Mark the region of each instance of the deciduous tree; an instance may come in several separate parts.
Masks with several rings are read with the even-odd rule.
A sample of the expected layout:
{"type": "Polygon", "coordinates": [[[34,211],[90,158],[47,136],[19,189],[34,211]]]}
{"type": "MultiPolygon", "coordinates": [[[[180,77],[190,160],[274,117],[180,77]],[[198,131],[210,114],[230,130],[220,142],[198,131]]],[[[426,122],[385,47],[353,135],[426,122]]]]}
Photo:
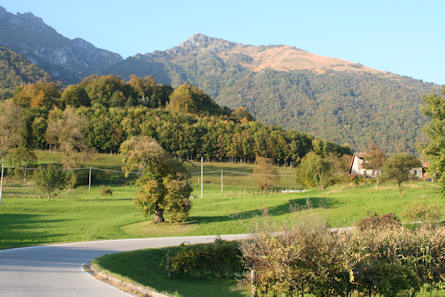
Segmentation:
{"type": "Polygon", "coordinates": [[[384,163],[386,159],[386,157],[384,153],[378,146],[374,144],[370,144],[366,153],[364,157],[365,161],[362,166],[366,169],[370,169],[375,171],[376,179],[376,186],[378,186],[380,182],[380,177],[382,168],[384,163]]]}
{"type": "Polygon", "coordinates": [[[303,157],[297,169],[297,181],[306,186],[312,187],[316,186],[320,186],[322,189],[328,186],[332,183],[333,177],[332,178],[331,164],[321,156],[313,152],[310,152],[303,157]]]}
{"type": "Polygon", "coordinates": [[[22,134],[24,127],[23,108],[16,104],[11,100],[7,100],[0,103],[0,157],[4,157],[6,155],[13,149],[24,143],[23,139],[22,134]]]}
{"type": "Polygon", "coordinates": [[[272,160],[264,157],[256,156],[256,166],[254,169],[254,173],[256,176],[257,183],[259,188],[264,192],[268,191],[273,187],[278,185],[280,180],[279,173],[273,165],[272,160]]]}
{"type": "Polygon", "coordinates": [[[137,181],[141,188],[137,195],[136,203],[141,211],[145,216],[154,215],[154,224],[160,223],[165,221],[164,212],[167,211],[169,215],[169,221],[174,222],[183,221],[187,219],[191,205],[189,201],[189,197],[192,190],[189,181],[189,176],[186,172],[182,164],[168,156],[154,139],[144,136],[134,137],[124,142],[121,147],[121,153],[123,157],[124,169],[127,175],[133,170],[138,169],[142,172],[142,176],[137,181]]]}
{"type": "MultiPolygon", "coordinates": [[[[426,116],[430,117],[430,122],[425,125],[424,129],[430,141],[422,147],[422,151],[429,161],[429,170],[433,175],[444,176],[445,174],[445,85],[442,89],[442,96],[440,96],[436,93],[433,93],[423,98],[425,104],[422,109],[426,116]]],[[[445,182],[444,184],[444,190],[445,188],[445,182]]]]}
{"type": "Polygon", "coordinates": [[[410,172],[413,168],[420,167],[421,165],[420,161],[414,156],[410,154],[406,153],[395,154],[392,158],[386,160],[383,167],[383,173],[386,178],[391,179],[396,181],[398,185],[399,196],[402,197],[401,184],[406,181],[410,179],[410,172]]]}
{"type": "Polygon", "coordinates": [[[48,196],[47,197],[49,201],[52,193],[57,190],[63,190],[66,186],[68,182],[68,179],[66,174],[62,167],[54,164],[51,164],[47,166],[39,166],[36,173],[34,175],[37,187],[48,196]]]}
{"type": "Polygon", "coordinates": [[[52,110],[48,119],[48,126],[45,135],[47,142],[57,147],[64,155],[63,163],[65,167],[72,166],[85,157],[85,153],[89,152],[88,139],[87,140],[88,122],[87,117],[76,113],[75,108],[67,107],[63,112],[58,109],[52,110]]]}

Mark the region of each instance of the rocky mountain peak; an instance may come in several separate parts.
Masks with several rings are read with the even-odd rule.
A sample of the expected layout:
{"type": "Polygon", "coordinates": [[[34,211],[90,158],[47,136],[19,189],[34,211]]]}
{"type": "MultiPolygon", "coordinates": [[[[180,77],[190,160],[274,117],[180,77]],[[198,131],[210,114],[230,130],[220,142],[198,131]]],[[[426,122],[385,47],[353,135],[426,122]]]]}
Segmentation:
{"type": "Polygon", "coordinates": [[[223,39],[211,37],[203,34],[202,33],[194,34],[194,35],[177,46],[167,51],[168,54],[178,55],[181,54],[187,54],[191,52],[198,52],[209,51],[215,53],[223,51],[229,50],[237,46],[237,43],[231,42],[223,39]]]}
{"type": "Polygon", "coordinates": [[[72,40],[60,34],[53,28],[47,25],[42,18],[38,17],[31,13],[20,13],[14,14],[7,12],[4,8],[0,6],[0,45],[17,52],[55,77],[65,83],[76,83],[86,76],[99,73],[102,70],[121,61],[122,57],[115,53],[105,50],[97,48],[90,43],[80,38],[76,38],[72,40]]]}

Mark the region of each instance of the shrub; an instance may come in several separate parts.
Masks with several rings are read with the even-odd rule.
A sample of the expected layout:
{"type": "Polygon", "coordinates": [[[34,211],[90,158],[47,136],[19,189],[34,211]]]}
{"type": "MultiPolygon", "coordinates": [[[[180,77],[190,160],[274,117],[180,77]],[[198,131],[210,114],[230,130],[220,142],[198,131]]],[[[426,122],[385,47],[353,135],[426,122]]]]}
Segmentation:
{"type": "Polygon", "coordinates": [[[366,218],[362,218],[359,222],[357,227],[358,227],[360,231],[368,230],[373,229],[381,229],[398,228],[402,226],[402,225],[399,218],[393,213],[389,213],[379,216],[376,212],[375,214],[366,218]]]}
{"type": "Polygon", "coordinates": [[[100,187],[101,191],[101,195],[104,196],[112,196],[113,193],[110,187],[108,186],[102,186],[100,187]]]}
{"type": "Polygon", "coordinates": [[[166,264],[166,271],[179,275],[188,275],[194,277],[205,278],[203,277],[218,278],[231,277],[243,270],[240,258],[240,250],[238,244],[234,242],[225,241],[218,237],[213,244],[209,244],[193,246],[182,244],[179,251],[174,256],[167,255],[166,264]]]}
{"type": "Polygon", "coordinates": [[[433,204],[427,205],[423,203],[419,202],[414,202],[407,208],[404,214],[405,217],[412,220],[419,220],[427,225],[436,225],[440,221],[441,217],[440,208],[437,204],[433,204]]]}
{"type": "MultiPolygon", "coordinates": [[[[424,285],[430,290],[438,289],[442,286],[445,273],[445,228],[429,229],[423,228],[414,232],[403,228],[367,229],[363,231],[333,232],[320,220],[304,221],[302,220],[290,229],[286,229],[280,234],[259,230],[253,240],[247,241],[242,244],[243,263],[247,269],[251,270],[254,277],[246,276],[251,282],[253,294],[260,297],[273,296],[303,296],[307,294],[318,297],[333,296],[415,296],[424,285]]],[[[398,218],[391,214],[380,216],[371,216],[371,226],[379,225],[398,225],[398,218]]]]}

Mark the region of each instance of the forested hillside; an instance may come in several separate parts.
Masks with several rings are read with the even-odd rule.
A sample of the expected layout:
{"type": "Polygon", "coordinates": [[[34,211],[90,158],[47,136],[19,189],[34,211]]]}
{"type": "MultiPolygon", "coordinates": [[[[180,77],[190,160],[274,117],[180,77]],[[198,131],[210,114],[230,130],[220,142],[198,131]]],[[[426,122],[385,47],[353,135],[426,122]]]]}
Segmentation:
{"type": "Polygon", "coordinates": [[[3,143],[2,152],[13,151],[20,148],[54,148],[70,152],[81,151],[118,152],[122,142],[134,136],[142,135],[155,138],[164,149],[169,153],[183,159],[197,159],[203,156],[208,160],[253,162],[257,156],[270,158],[277,164],[296,165],[305,154],[312,150],[321,155],[351,153],[349,148],[293,130],[285,130],[276,126],[268,126],[254,121],[251,115],[241,108],[233,110],[219,106],[201,90],[186,83],[174,88],[168,85],[156,83],[152,77],[139,78],[133,75],[127,83],[114,75],[102,76],[93,75],[86,78],[78,85],[69,85],[63,92],[56,84],[42,82],[27,85],[18,89],[12,99],[3,102],[0,108],[0,127],[8,127],[8,129],[0,129],[0,137],[7,139],[21,139],[20,141],[3,143]]]}
{"type": "MultiPolygon", "coordinates": [[[[437,85],[375,69],[359,64],[335,58],[319,56],[294,47],[283,45],[257,46],[241,44],[197,34],[179,45],[168,50],[136,55],[123,60],[118,54],[100,49],[80,38],[71,40],[63,36],[31,13],[13,15],[0,6],[0,45],[17,52],[64,84],[77,83],[90,74],[114,74],[127,81],[132,73],[142,78],[149,74],[158,82],[176,87],[186,82],[201,89],[219,104],[234,109],[242,106],[259,121],[267,124],[280,126],[286,129],[293,129],[349,146],[355,150],[363,150],[371,143],[375,143],[387,152],[416,151],[417,145],[423,142],[422,128],[426,121],[425,117],[418,109],[422,103],[421,96],[432,92],[437,85]]],[[[9,82],[5,82],[1,92],[10,95],[9,82]]],[[[15,76],[8,67],[7,77],[15,76]]]]}
{"type": "Polygon", "coordinates": [[[0,46],[0,99],[5,99],[11,97],[15,89],[20,86],[30,83],[35,83],[38,81],[42,80],[46,81],[51,80],[51,76],[18,54],[10,50],[0,46]]]}
{"type": "Polygon", "coordinates": [[[197,34],[180,45],[166,51],[157,51],[143,55],[137,55],[113,66],[107,71],[125,78],[134,73],[140,76],[151,75],[158,81],[176,86],[188,82],[201,88],[221,105],[225,105],[234,108],[242,106],[259,121],[309,133],[340,143],[346,143],[357,150],[364,150],[370,142],[374,142],[387,151],[415,151],[416,145],[422,141],[422,127],[426,120],[418,108],[422,103],[421,96],[431,92],[436,85],[370,68],[343,60],[318,56],[298,49],[286,46],[248,46],[197,34]]]}

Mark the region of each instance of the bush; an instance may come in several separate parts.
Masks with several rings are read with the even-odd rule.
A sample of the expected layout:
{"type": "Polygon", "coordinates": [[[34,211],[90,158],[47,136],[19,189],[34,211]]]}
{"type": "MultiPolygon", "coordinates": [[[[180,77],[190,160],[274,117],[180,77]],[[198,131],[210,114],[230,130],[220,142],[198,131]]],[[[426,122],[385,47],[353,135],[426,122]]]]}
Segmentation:
{"type": "Polygon", "coordinates": [[[112,196],[113,193],[112,192],[111,188],[108,186],[102,186],[100,187],[101,191],[101,195],[104,196],[112,196]]]}
{"type": "Polygon", "coordinates": [[[206,278],[204,277],[217,278],[233,277],[235,274],[243,271],[240,258],[241,253],[238,244],[235,242],[224,241],[218,237],[213,244],[209,244],[193,246],[187,245],[183,243],[180,247],[180,251],[173,256],[167,255],[166,264],[166,271],[179,275],[188,275],[193,277],[206,278]]]}
{"type": "Polygon", "coordinates": [[[433,204],[427,205],[423,203],[419,202],[414,202],[405,211],[404,215],[407,219],[414,220],[419,220],[423,223],[430,226],[435,225],[439,222],[442,216],[440,212],[440,208],[437,204],[433,204]]]}
{"type": "MultiPolygon", "coordinates": [[[[244,266],[253,272],[254,277],[246,276],[251,281],[253,294],[260,297],[273,296],[303,296],[307,294],[318,297],[333,296],[415,296],[424,286],[429,290],[438,289],[442,286],[445,273],[445,228],[429,229],[423,228],[414,232],[403,228],[367,229],[363,231],[333,232],[320,220],[300,221],[291,229],[286,229],[280,234],[258,230],[255,239],[242,243],[242,253],[244,266]]],[[[377,225],[397,224],[398,220],[392,213],[381,216],[372,216],[369,222],[377,221],[377,225]]]]}
{"type": "Polygon", "coordinates": [[[379,216],[376,212],[375,214],[366,218],[361,218],[357,226],[361,232],[362,231],[373,229],[383,229],[400,228],[402,225],[399,218],[393,213],[390,213],[379,216]]]}

